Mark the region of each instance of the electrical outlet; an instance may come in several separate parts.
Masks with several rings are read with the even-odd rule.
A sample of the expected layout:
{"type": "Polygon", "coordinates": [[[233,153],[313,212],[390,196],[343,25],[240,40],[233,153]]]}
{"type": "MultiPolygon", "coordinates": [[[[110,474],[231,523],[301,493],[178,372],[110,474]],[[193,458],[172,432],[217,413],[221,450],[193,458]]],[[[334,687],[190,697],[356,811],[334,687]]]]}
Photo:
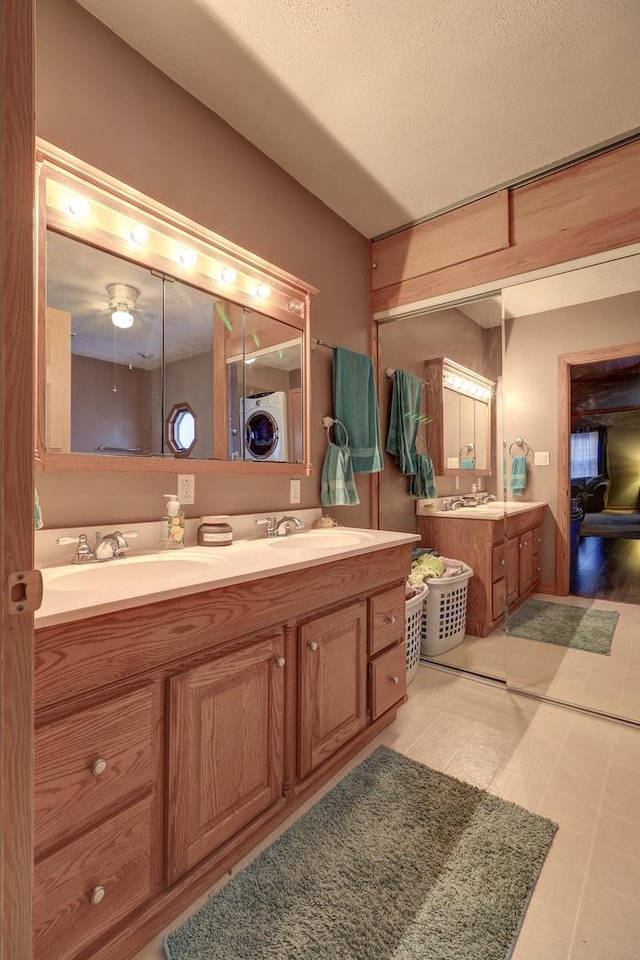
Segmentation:
{"type": "Polygon", "coordinates": [[[194,504],[195,500],[195,475],[178,475],[178,498],[181,504],[194,504]]]}
{"type": "Polygon", "coordinates": [[[301,500],[301,483],[300,479],[290,479],[290,504],[299,504],[301,500]]]}
{"type": "Polygon", "coordinates": [[[549,457],[549,451],[535,451],[534,454],[534,465],[549,465],[550,462],[549,457]]]}

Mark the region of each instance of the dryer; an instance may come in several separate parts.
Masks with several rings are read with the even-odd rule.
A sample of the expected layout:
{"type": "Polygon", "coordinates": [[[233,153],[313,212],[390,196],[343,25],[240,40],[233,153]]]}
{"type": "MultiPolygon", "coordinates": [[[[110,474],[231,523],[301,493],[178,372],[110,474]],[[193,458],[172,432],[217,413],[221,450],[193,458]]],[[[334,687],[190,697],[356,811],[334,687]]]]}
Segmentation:
{"type": "Polygon", "coordinates": [[[259,461],[287,461],[287,395],[283,390],[244,398],[244,416],[242,408],[243,403],[241,399],[241,420],[244,424],[245,453],[247,458],[259,461]]]}

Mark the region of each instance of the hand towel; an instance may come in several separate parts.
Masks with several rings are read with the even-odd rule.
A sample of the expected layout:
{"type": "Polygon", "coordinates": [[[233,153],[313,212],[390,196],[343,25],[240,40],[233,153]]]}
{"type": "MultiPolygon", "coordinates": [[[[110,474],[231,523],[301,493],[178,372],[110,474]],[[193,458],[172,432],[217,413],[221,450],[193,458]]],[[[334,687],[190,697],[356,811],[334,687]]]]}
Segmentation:
{"type": "Polygon", "coordinates": [[[434,467],[431,459],[427,453],[419,453],[415,455],[416,472],[412,477],[410,487],[410,495],[415,497],[424,498],[433,498],[438,496],[435,475],[434,467]]]}
{"type": "Polygon", "coordinates": [[[512,457],[510,483],[510,487],[512,495],[521,495],[524,493],[527,479],[527,465],[525,456],[520,455],[512,457]]]}
{"type": "Polygon", "coordinates": [[[356,505],[360,502],[355,484],[349,448],[329,442],[323,465],[321,477],[321,502],[324,506],[347,505],[356,505]]]}
{"type": "Polygon", "coordinates": [[[43,518],[37,490],[35,490],[34,497],[34,529],[39,530],[43,528],[43,518]]]}
{"type": "Polygon", "coordinates": [[[420,422],[421,399],[423,383],[419,378],[403,370],[396,370],[394,377],[390,418],[386,448],[387,452],[397,457],[399,468],[404,475],[413,475],[416,471],[416,459],[415,444],[420,422]]]}
{"type": "Polygon", "coordinates": [[[475,469],[475,459],[471,458],[463,458],[459,460],[460,469],[469,470],[475,469]]]}
{"type": "Polygon", "coordinates": [[[335,351],[333,370],[333,388],[334,416],[344,424],[349,438],[348,442],[351,455],[352,471],[360,473],[371,473],[380,472],[383,468],[380,435],[378,401],[373,364],[370,357],[338,346],[335,351]]]}

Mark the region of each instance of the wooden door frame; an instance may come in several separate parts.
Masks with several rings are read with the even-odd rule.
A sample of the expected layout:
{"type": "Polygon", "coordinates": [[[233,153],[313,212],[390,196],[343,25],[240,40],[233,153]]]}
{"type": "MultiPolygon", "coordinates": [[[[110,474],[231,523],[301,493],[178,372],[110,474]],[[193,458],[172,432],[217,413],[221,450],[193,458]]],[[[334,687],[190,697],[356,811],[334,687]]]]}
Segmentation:
{"type": "Polygon", "coordinates": [[[33,613],[8,613],[8,574],[33,569],[34,395],[34,342],[35,338],[34,249],[35,46],[34,41],[34,0],[5,0],[0,5],[0,273],[0,470],[0,733],[0,960],[30,960],[32,953],[33,828],[32,824],[33,692],[33,613]]]}
{"type": "Polygon", "coordinates": [[[569,446],[571,411],[571,369],[573,365],[616,359],[640,354],[640,341],[617,346],[603,347],[558,356],[558,441],[557,452],[558,470],[556,528],[556,594],[568,596],[570,579],[570,463],[569,446]]]}

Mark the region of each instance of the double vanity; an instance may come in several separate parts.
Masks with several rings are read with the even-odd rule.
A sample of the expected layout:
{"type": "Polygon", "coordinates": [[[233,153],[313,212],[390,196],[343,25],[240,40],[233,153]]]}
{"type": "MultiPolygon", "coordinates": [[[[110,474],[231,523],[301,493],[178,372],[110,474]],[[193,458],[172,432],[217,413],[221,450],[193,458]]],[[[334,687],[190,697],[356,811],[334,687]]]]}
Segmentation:
{"type": "Polygon", "coordinates": [[[35,956],[59,960],[108,960],[131,955],[249,851],[394,718],[406,695],[404,589],[415,535],[337,528],[238,542],[224,548],[190,547],[174,552],[140,554],[99,564],[69,565],[44,569],[44,604],[36,616],[35,865],[35,956]]]}

